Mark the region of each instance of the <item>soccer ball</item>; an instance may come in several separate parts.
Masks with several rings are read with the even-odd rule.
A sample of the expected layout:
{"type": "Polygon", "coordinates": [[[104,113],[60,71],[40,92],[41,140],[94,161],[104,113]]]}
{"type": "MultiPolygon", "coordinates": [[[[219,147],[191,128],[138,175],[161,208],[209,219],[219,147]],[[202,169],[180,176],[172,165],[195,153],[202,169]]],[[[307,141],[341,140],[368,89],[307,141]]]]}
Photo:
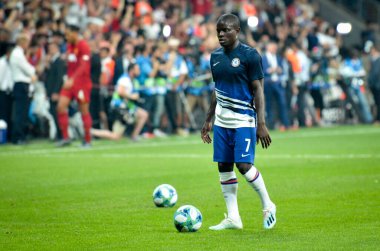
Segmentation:
{"type": "Polygon", "coordinates": [[[153,193],[153,200],[154,204],[158,207],[172,207],[176,204],[178,196],[176,191],[174,187],[168,184],[164,184],[157,186],[153,193]]]}
{"type": "Polygon", "coordinates": [[[200,229],[200,228],[202,224],[202,215],[199,210],[195,207],[190,205],[185,205],[183,206],[182,206],[175,212],[174,217],[174,224],[176,228],[179,232],[194,232],[200,229]]]}

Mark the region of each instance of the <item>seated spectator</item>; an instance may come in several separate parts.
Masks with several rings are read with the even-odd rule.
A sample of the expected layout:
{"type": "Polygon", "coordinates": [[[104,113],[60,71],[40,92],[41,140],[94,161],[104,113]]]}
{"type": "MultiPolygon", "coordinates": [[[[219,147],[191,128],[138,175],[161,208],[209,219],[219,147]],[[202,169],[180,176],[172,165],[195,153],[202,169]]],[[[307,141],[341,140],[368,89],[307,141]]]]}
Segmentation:
{"type": "Polygon", "coordinates": [[[135,101],[139,100],[139,94],[133,91],[135,78],[140,74],[140,70],[138,64],[131,63],[128,67],[128,73],[123,74],[118,81],[116,87],[111,103],[111,107],[113,111],[115,121],[112,126],[112,131],[106,130],[92,129],[91,132],[93,136],[114,140],[118,140],[122,138],[126,130],[128,125],[134,125],[134,129],[131,135],[132,141],[139,141],[139,135],[148,118],[148,113],[143,109],[137,106],[135,101]]]}

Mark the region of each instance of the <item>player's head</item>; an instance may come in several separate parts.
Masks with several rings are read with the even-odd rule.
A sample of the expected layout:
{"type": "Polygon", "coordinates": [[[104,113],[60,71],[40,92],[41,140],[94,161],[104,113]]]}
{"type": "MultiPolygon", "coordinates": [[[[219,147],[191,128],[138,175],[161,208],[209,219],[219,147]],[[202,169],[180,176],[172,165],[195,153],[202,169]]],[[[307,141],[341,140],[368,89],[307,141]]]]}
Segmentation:
{"type": "Polygon", "coordinates": [[[378,44],[374,44],[371,48],[370,53],[371,56],[376,57],[380,54],[380,43],[376,43],[378,44]]]}
{"type": "Polygon", "coordinates": [[[140,73],[140,69],[138,64],[133,62],[131,62],[128,67],[127,69],[128,73],[128,75],[132,78],[133,78],[137,77],[140,73]]]}
{"type": "Polygon", "coordinates": [[[55,42],[50,42],[48,46],[48,52],[50,55],[54,55],[60,52],[59,44],[55,42]]]}
{"type": "Polygon", "coordinates": [[[123,51],[123,54],[130,55],[130,56],[134,55],[135,49],[135,47],[131,44],[133,43],[125,43],[122,53],[123,51]]]}
{"type": "Polygon", "coordinates": [[[218,39],[221,46],[225,48],[232,48],[238,39],[238,35],[240,31],[240,23],[239,19],[236,15],[230,14],[224,14],[218,18],[216,27],[218,39]]]}
{"type": "Polygon", "coordinates": [[[291,42],[290,47],[295,51],[297,51],[301,49],[301,47],[296,41],[292,41],[294,42],[291,42]]]}
{"type": "Polygon", "coordinates": [[[275,43],[272,41],[270,42],[266,45],[266,51],[272,54],[276,54],[277,52],[277,47],[276,43],[275,43]]]}
{"type": "Polygon", "coordinates": [[[167,45],[168,43],[169,51],[178,51],[178,48],[180,44],[180,40],[176,38],[173,37],[169,39],[167,45]]]}
{"type": "Polygon", "coordinates": [[[110,46],[111,45],[107,42],[101,42],[100,44],[99,57],[103,59],[109,56],[111,51],[110,46]]]}
{"type": "Polygon", "coordinates": [[[360,52],[356,49],[352,49],[349,54],[350,56],[350,58],[354,59],[358,59],[360,56],[360,52]]]}
{"type": "Polygon", "coordinates": [[[80,30],[80,27],[76,25],[71,25],[73,24],[66,26],[66,31],[65,36],[66,34],[66,40],[70,43],[75,43],[77,41],[80,30]]]}
{"type": "Polygon", "coordinates": [[[30,43],[30,39],[28,35],[24,34],[21,34],[17,37],[16,44],[21,47],[25,50],[27,49],[30,43]]]}

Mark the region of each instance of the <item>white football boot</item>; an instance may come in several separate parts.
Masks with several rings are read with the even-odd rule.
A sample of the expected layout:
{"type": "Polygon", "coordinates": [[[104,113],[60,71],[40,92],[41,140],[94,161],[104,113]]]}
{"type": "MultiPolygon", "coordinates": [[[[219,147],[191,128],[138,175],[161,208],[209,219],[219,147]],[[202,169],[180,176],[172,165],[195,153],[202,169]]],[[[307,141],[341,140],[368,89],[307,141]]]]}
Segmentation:
{"type": "Polygon", "coordinates": [[[270,229],[274,227],[276,223],[276,208],[275,204],[272,204],[270,207],[264,210],[263,211],[263,223],[264,229],[270,229]]]}
{"type": "Polygon", "coordinates": [[[243,225],[241,220],[240,217],[238,221],[237,221],[230,218],[225,214],[225,219],[221,221],[221,223],[217,225],[209,227],[210,230],[217,230],[234,229],[242,229],[243,227],[243,225]]]}

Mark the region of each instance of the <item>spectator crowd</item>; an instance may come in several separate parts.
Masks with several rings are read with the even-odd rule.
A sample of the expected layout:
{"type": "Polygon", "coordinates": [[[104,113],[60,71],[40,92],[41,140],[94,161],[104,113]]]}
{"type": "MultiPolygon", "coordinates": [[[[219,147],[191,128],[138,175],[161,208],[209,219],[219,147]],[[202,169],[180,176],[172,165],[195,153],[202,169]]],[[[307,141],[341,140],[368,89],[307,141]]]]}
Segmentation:
{"type": "MultiPolygon", "coordinates": [[[[81,36],[86,40],[91,50],[91,75],[92,85],[90,108],[93,136],[117,139],[126,134],[131,135],[131,139],[138,140],[142,137],[164,137],[169,134],[187,135],[200,128],[209,104],[210,94],[213,90],[209,63],[211,51],[219,47],[215,25],[216,20],[222,13],[233,13],[239,16],[241,23],[240,39],[260,52],[263,60],[267,122],[270,129],[288,130],[301,127],[320,126],[336,123],[380,123],[380,47],[370,30],[363,37],[363,43],[353,48],[344,48],[342,35],[337,33],[335,25],[323,20],[318,14],[318,5],[311,0],[191,0],[187,1],[165,0],[56,0],[49,1],[35,0],[0,0],[0,120],[4,120],[8,127],[8,140],[16,144],[21,144],[31,137],[48,137],[53,140],[61,138],[57,121],[57,104],[66,73],[67,48],[66,31],[69,24],[79,27],[81,36]],[[124,106],[118,105],[120,87],[131,94],[129,100],[124,106]],[[126,75],[132,81],[129,85],[125,80],[126,75]]],[[[69,106],[70,123],[69,135],[73,138],[80,138],[83,132],[80,116],[78,120],[78,104],[74,101],[69,106]]]]}

